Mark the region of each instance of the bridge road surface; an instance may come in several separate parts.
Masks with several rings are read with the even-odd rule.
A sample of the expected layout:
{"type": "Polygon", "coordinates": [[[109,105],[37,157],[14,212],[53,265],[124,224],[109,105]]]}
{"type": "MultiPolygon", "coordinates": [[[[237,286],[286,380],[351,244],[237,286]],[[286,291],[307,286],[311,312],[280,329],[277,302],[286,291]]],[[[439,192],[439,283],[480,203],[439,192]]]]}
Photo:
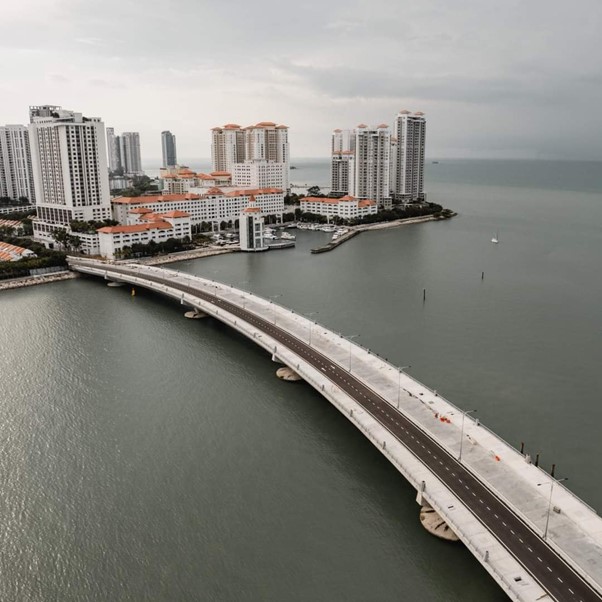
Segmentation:
{"type": "Polygon", "coordinates": [[[168,278],[146,273],[130,268],[111,266],[107,271],[141,278],[170,287],[197,297],[246,321],[295,353],[301,358],[323,373],[329,380],[357,402],[437,476],[536,580],[552,599],[561,602],[579,602],[602,601],[602,595],[596,591],[586,582],[537,534],[529,527],[493,493],[476,478],[454,457],[382,397],[355,377],[347,370],[332,362],[329,358],[273,323],[216,295],[208,293],[200,288],[175,282],[174,278],[186,276],[176,272],[168,278]]]}

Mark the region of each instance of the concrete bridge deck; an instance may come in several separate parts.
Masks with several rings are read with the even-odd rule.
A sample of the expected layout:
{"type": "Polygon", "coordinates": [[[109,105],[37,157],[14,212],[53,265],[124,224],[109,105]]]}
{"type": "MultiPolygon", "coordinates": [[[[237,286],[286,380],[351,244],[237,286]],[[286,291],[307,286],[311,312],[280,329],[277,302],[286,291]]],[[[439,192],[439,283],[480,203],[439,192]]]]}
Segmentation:
{"type": "Polygon", "coordinates": [[[578,601],[602,600],[602,520],[590,507],[477,421],[434,392],[373,353],[318,324],[270,301],[221,283],[167,269],[134,264],[118,265],[74,258],[69,261],[73,270],[152,289],[225,322],[257,343],[293,369],[322,394],[367,436],[417,490],[419,496],[439,513],[511,599],[525,601],[545,600],[578,601]]]}

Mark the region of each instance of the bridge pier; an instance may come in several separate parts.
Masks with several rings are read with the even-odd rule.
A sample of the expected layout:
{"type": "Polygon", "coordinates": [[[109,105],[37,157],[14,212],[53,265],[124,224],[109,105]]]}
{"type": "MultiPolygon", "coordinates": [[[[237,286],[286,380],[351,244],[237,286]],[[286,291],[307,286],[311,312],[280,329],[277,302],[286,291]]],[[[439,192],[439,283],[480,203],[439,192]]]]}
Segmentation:
{"type": "Polygon", "coordinates": [[[291,382],[297,382],[302,380],[302,377],[290,368],[286,366],[279,368],[276,372],[277,377],[284,381],[291,382]]]}
{"type": "Polygon", "coordinates": [[[459,538],[440,515],[427,503],[424,501],[420,511],[420,520],[423,527],[431,534],[441,539],[454,542],[459,541],[459,538]]]}
{"type": "Polygon", "coordinates": [[[207,317],[207,314],[204,313],[196,309],[193,310],[185,312],[184,316],[189,319],[199,319],[207,317]]]}

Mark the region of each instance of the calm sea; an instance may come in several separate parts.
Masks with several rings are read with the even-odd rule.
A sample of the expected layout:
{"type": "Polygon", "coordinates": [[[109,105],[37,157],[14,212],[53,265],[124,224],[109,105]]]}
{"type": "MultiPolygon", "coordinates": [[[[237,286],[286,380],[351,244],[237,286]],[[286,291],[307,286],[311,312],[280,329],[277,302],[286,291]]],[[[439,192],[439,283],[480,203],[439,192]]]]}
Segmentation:
{"type": "MultiPolygon", "coordinates": [[[[213,321],[186,321],[180,306],[148,293],[109,288],[101,281],[80,279],[0,293],[0,422],[0,599],[8,601],[205,601],[414,601],[478,602],[507,599],[466,550],[431,538],[420,526],[414,491],[346,419],[307,386],[284,383],[275,378],[276,365],[251,343],[213,321]]],[[[331,253],[314,256],[308,250],[327,237],[326,233],[299,232],[296,249],[254,255],[234,254],[179,264],[175,267],[247,288],[302,312],[317,312],[320,321],[386,356],[464,409],[476,409],[480,420],[517,447],[524,440],[528,453],[540,453],[543,467],[557,464],[556,476],[568,476],[570,488],[596,508],[602,508],[602,485],[599,478],[602,383],[602,169],[599,163],[440,160],[427,166],[429,198],[460,212],[453,220],[362,234],[331,253]],[[489,242],[498,231],[500,244],[489,242]]],[[[320,185],[328,184],[328,162],[299,160],[292,181],[320,185]]]]}

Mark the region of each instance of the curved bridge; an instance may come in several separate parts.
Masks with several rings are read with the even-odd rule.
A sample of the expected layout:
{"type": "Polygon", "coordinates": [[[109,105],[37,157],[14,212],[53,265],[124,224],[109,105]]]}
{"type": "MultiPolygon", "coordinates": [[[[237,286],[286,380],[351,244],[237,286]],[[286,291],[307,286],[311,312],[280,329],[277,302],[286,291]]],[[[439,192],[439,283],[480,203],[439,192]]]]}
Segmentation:
{"type": "Polygon", "coordinates": [[[347,418],[386,456],[418,492],[418,502],[434,508],[513,601],[547,600],[585,602],[602,600],[602,521],[592,509],[496,435],[433,391],[366,349],[317,324],[273,302],[225,284],[163,268],[131,264],[114,265],[92,260],[69,258],[71,270],[154,290],[218,319],[253,340],[313,386],[347,418]]]}

